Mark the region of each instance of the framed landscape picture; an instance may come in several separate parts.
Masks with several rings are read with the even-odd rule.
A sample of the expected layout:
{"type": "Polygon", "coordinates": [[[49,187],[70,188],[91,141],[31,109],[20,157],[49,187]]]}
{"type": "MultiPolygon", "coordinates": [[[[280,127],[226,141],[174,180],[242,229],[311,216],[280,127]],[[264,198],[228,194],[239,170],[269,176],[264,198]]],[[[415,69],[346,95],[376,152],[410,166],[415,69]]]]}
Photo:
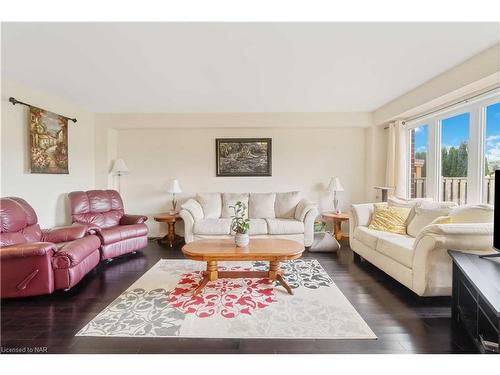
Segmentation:
{"type": "Polygon", "coordinates": [[[216,141],[216,176],[272,176],[272,138],[218,138],[216,141]]]}
{"type": "Polygon", "coordinates": [[[67,118],[48,111],[33,107],[30,107],[29,114],[30,157],[31,173],[58,174],[68,174],[68,125],[67,118]]]}

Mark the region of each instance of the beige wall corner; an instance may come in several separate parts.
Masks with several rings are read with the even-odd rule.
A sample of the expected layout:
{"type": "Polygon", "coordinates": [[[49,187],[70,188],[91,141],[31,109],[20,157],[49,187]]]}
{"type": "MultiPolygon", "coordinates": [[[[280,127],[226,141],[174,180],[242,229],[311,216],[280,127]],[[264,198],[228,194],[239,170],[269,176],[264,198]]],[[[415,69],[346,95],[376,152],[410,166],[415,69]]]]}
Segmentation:
{"type": "Polygon", "coordinates": [[[69,191],[92,189],[95,185],[94,160],[94,114],[81,109],[62,99],[8,80],[2,80],[1,110],[1,196],[21,196],[36,210],[41,227],[50,227],[70,223],[67,195],[69,191]],[[77,117],[78,123],[68,122],[69,175],[41,174],[30,174],[29,169],[28,128],[28,110],[26,106],[18,105],[13,106],[7,99],[12,96],[17,99],[50,111],[70,117],[77,117]]]}

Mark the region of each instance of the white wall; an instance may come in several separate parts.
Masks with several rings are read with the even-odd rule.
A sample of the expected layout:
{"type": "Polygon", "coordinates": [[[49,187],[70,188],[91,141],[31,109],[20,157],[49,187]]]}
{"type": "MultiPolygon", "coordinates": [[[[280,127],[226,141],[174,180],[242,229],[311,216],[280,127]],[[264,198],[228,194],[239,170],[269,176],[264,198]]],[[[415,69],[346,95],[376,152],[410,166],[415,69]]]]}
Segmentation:
{"type": "Polygon", "coordinates": [[[2,80],[1,112],[1,196],[20,196],[29,202],[37,212],[41,227],[70,224],[66,193],[71,191],[91,189],[95,187],[94,158],[94,114],[90,113],[78,108],[64,100],[10,81],[2,80]],[[28,131],[28,108],[19,104],[14,106],[7,100],[10,96],[53,112],[75,118],[79,121],[75,124],[70,121],[68,125],[69,157],[69,175],[29,174],[28,131]]]}
{"type": "MultiPolygon", "coordinates": [[[[106,151],[108,155],[123,158],[131,171],[130,175],[122,177],[121,189],[127,212],[151,215],[170,210],[170,197],[165,191],[170,178],[179,179],[183,189],[180,199],[186,199],[201,191],[258,192],[301,190],[307,197],[320,204],[320,211],[333,210],[332,196],[325,191],[331,176],[339,176],[346,191],[340,197],[342,209],[347,210],[351,202],[365,202],[365,122],[360,126],[347,127],[344,121],[325,124],[317,123],[315,127],[301,126],[287,126],[279,121],[277,127],[234,127],[234,124],[246,124],[250,117],[257,116],[264,118],[263,123],[267,122],[264,114],[232,114],[233,127],[175,126],[170,114],[157,114],[152,121],[149,115],[121,115],[96,115],[97,128],[103,137],[117,137],[115,142],[100,140],[101,144],[106,144],[111,148],[116,147],[115,151],[106,151]],[[273,144],[272,157],[273,177],[215,177],[215,137],[271,137],[273,144]],[[156,125],[157,128],[143,129],[134,124],[156,125]]],[[[164,233],[166,229],[151,219],[147,222],[153,235],[164,233]]],[[[96,179],[111,186],[107,176],[101,176],[96,179]]],[[[218,123],[223,124],[225,115],[221,114],[218,123]]],[[[185,118],[197,115],[184,114],[185,118]]],[[[106,160],[103,165],[111,165],[106,160]]]]}

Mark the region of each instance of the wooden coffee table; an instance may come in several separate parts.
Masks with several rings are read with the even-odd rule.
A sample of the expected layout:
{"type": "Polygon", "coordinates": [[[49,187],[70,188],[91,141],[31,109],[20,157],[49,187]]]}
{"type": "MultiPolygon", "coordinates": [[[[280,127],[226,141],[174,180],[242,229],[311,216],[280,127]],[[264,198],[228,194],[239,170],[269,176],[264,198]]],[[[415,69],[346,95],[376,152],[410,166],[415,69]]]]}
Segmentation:
{"type": "Polygon", "coordinates": [[[281,261],[297,259],[301,256],[304,250],[303,244],[295,241],[283,239],[251,239],[249,245],[245,247],[237,247],[232,239],[215,239],[211,240],[201,240],[192,242],[183,246],[182,251],[186,258],[194,260],[207,262],[207,269],[202,280],[192,295],[198,295],[209,281],[213,281],[219,278],[268,278],[272,280],[276,280],[286,289],[289,294],[293,294],[292,290],[285,280],[279,266],[281,261]],[[269,261],[270,265],[268,271],[218,271],[217,261],[269,261]]]}

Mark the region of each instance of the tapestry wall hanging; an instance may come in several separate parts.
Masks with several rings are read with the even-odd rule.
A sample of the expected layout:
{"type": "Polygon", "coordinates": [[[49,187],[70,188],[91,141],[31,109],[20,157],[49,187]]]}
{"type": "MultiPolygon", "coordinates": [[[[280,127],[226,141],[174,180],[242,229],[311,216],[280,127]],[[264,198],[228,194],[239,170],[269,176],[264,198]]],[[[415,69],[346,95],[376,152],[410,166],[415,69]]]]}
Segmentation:
{"type": "Polygon", "coordinates": [[[68,163],[68,118],[36,107],[29,107],[29,126],[30,148],[30,167],[31,173],[56,174],[69,174],[68,163]]]}
{"type": "Polygon", "coordinates": [[[272,176],[272,142],[271,138],[221,138],[216,140],[216,176],[272,176]]]}

